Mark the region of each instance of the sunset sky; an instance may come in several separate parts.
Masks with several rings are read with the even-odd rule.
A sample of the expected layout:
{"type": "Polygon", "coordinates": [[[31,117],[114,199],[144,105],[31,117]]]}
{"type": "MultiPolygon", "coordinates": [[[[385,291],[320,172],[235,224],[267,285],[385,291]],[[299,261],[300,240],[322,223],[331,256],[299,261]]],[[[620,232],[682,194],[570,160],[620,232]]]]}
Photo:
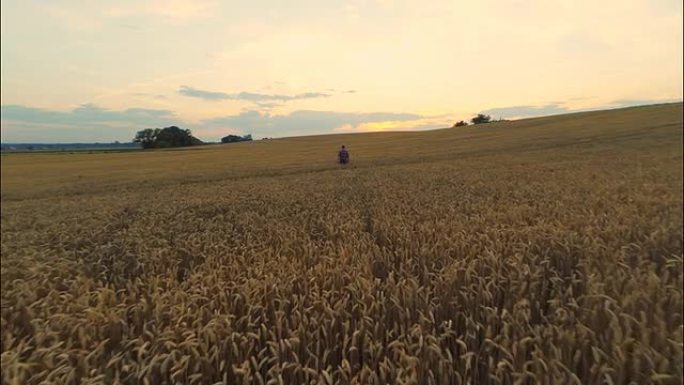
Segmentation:
{"type": "Polygon", "coordinates": [[[230,133],[274,137],[345,132],[442,128],[480,112],[502,119],[682,100],[682,0],[594,0],[351,1],[219,1],[197,0],[90,1],[2,0],[1,65],[2,142],[87,142],[130,141],[138,129],[175,125],[191,129],[201,140],[214,141],[230,133]]]}

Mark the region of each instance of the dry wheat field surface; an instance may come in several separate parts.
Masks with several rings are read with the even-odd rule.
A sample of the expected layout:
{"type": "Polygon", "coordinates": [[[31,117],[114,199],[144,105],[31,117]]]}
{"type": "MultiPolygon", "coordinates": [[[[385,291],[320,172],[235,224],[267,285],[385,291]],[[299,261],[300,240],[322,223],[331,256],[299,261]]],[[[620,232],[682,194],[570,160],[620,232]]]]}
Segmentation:
{"type": "Polygon", "coordinates": [[[175,150],[104,154],[13,154],[2,156],[1,261],[1,364],[3,384],[681,384],[683,329],[682,103],[548,117],[432,131],[300,137],[175,150]],[[342,170],[334,163],[335,151],[343,143],[349,147],[353,164],[342,170]]]}

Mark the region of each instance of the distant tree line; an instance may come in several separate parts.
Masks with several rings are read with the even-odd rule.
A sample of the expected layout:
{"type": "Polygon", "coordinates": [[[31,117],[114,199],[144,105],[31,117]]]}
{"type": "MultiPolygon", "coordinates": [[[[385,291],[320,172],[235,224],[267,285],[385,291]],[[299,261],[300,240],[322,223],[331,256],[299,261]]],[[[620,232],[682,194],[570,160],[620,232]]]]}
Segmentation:
{"type": "Polygon", "coordinates": [[[249,134],[244,136],[232,135],[228,135],[222,138],[221,139],[221,143],[231,143],[247,141],[252,141],[252,136],[253,135],[249,134]]]}
{"type": "Polygon", "coordinates": [[[131,150],[139,148],[139,144],[130,142],[125,143],[115,142],[110,143],[4,143],[0,145],[0,151],[63,151],[86,150],[131,150]]]}
{"type": "Polygon", "coordinates": [[[144,149],[159,148],[184,147],[187,146],[200,145],[204,143],[192,135],[191,131],[188,129],[182,129],[176,126],[170,126],[162,129],[156,128],[154,129],[150,128],[138,131],[133,141],[141,144],[144,149]]]}

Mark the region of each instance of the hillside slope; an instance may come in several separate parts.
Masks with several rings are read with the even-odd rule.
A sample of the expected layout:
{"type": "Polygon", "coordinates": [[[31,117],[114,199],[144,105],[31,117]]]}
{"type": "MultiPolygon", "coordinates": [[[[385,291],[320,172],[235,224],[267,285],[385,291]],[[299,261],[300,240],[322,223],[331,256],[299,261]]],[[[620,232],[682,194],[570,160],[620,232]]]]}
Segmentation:
{"type": "Polygon", "coordinates": [[[573,114],[420,132],[391,132],[313,136],[169,150],[113,154],[27,154],[5,155],[2,159],[2,199],[17,199],[66,193],[78,193],[92,189],[109,189],[119,186],[138,186],[142,183],[150,185],[298,172],[317,171],[335,169],[336,151],[342,143],[351,150],[353,167],[359,168],[445,159],[464,160],[472,157],[510,155],[555,148],[565,148],[569,151],[588,151],[601,148],[629,151],[646,146],[655,150],[661,146],[671,146],[682,141],[682,103],[669,104],[573,114]]]}

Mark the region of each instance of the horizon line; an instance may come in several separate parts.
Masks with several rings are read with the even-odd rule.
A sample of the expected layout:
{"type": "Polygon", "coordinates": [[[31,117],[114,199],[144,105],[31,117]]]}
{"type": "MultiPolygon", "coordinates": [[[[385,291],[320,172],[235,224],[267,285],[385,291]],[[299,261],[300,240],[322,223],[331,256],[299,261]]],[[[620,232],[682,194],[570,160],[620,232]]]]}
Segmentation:
{"type": "MultiPolygon", "coordinates": [[[[543,115],[529,116],[517,118],[504,118],[498,117],[502,120],[494,120],[488,123],[506,122],[537,119],[555,116],[559,116],[606,111],[646,107],[671,104],[684,104],[684,98],[677,101],[670,101],[658,103],[643,104],[630,106],[606,107],[601,107],[581,109],[574,111],[567,111],[560,113],[554,113],[543,115]]],[[[372,131],[350,132],[337,132],[303,135],[299,135],[278,137],[266,136],[257,138],[258,141],[265,138],[272,139],[279,139],[309,137],[319,136],[342,135],[370,134],[385,133],[399,133],[426,132],[453,128],[453,126],[447,126],[421,130],[392,130],[372,131]]],[[[65,145],[88,144],[131,144],[137,142],[129,141],[111,141],[65,142],[2,142],[0,138],[0,145],[65,145]]],[[[220,141],[202,141],[208,144],[220,144],[220,141]]],[[[475,124],[468,123],[468,126],[474,126],[475,124]]]]}

